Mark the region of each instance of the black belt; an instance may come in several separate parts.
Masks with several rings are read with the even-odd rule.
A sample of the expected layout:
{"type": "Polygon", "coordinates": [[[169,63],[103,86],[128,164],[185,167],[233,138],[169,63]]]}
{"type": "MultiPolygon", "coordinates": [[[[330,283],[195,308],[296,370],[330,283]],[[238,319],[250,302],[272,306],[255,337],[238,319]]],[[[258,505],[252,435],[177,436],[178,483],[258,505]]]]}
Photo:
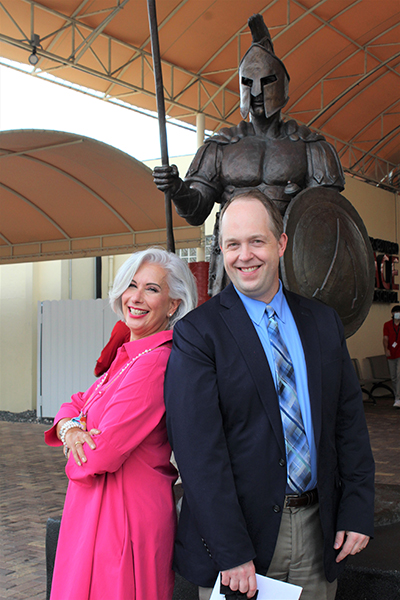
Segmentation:
{"type": "Polygon", "coordinates": [[[307,491],[300,495],[292,494],[286,495],[284,501],[284,508],[294,508],[310,506],[315,505],[318,501],[318,493],[317,489],[312,489],[314,490],[307,491]]]}

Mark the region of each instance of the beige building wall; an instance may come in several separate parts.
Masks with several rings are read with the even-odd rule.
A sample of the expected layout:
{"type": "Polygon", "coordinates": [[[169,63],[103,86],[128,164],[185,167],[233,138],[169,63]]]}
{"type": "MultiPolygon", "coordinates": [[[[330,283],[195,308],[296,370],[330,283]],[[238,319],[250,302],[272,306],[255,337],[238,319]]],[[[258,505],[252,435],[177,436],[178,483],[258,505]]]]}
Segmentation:
{"type": "Polygon", "coordinates": [[[31,408],[32,404],[32,382],[33,372],[36,368],[34,346],[35,329],[32,317],[33,289],[33,269],[31,264],[19,264],[17,265],[4,265],[0,267],[0,405],[0,409],[18,412],[31,408]]]}
{"type": "MultiPolygon", "coordinates": [[[[369,236],[398,243],[399,221],[399,195],[389,192],[347,176],[345,189],[343,193],[359,213],[367,229],[369,236]]],[[[374,303],[366,319],[360,328],[347,342],[349,352],[352,358],[358,358],[365,377],[370,375],[368,362],[365,357],[383,354],[383,347],[382,342],[384,322],[390,319],[391,305],[374,303]]],[[[400,275],[396,279],[396,283],[400,283],[400,275]]]]}
{"type": "MultiPolygon", "coordinates": [[[[95,258],[42,262],[0,266],[0,409],[15,412],[36,408],[37,332],[37,306],[39,301],[67,299],[94,299],[95,289],[95,258]]],[[[344,195],[354,206],[364,221],[370,236],[398,243],[399,219],[399,196],[369,185],[352,178],[347,178],[344,195]]],[[[390,305],[373,304],[366,320],[357,333],[348,340],[349,353],[360,360],[365,374],[368,375],[365,357],[383,353],[382,342],[382,329],[384,321],[390,318],[390,305]]],[[[116,272],[130,254],[102,258],[102,297],[106,298],[116,272]]],[[[183,177],[193,157],[185,156],[171,159],[178,167],[183,177]]],[[[212,235],[214,219],[214,210],[205,224],[205,235],[212,235]]],[[[161,161],[146,161],[151,168],[161,161]]]]}
{"type": "Polygon", "coordinates": [[[92,257],[72,260],[40,262],[0,266],[0,410],[19,412],[36,408],[37,352],[37,313],[38,301],[69,299],[89,299],[94,297],[95,263],[92,257]]]}

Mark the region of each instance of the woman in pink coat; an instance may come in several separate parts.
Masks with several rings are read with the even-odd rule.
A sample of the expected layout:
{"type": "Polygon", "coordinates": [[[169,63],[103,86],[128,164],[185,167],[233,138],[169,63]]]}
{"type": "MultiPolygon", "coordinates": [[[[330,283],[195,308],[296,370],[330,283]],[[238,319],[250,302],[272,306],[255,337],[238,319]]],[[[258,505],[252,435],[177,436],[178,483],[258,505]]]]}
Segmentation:
{"type": "Polygon", "coordinates": [[[69,481],[59,537],[50,600],[168,600],[172,598],[174,578],[171,566],[176,517],[172,487],[176,479],[176,471],[170,462],[171,450],[167,439],[163,393],[164,375],[170,352],[173,324],[196,305],[196,286],[188,266],[175,255],[155,247],[132,255],[117,273],[110,299],[113,310],[124,319],[131,331],[130,342],[122,345],[108,372],[85,392],[73,395],[70,403],[63,404],[55,418],[53,427],[45,433],[45,442],[52,446],[63,444],[67,460],[66,471],[69,481]]]}

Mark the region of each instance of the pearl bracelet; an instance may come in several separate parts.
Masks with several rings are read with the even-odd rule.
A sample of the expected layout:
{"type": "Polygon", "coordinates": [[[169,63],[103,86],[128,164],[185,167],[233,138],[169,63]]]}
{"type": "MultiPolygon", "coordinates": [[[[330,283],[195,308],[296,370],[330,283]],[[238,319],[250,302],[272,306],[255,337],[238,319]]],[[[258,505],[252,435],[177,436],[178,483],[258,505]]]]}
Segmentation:
{"type": "Polygon", "coordinates": [[[75,421],[73,420],[69,420],[60,428],[59,435],[60,439],[64,446],[64,454],[66,458],[68,457],[68,453],[69,449],[65,441],[65,436],[68,430],[76,427],[81,428],[79,424],[75,421]]]}
{"type": "Polygon", "coordinates": [[[78,427],[79,429],[79,425],[75,422],[71,420],[69,420],[62,426],[59,432],[59,436],[62,443],[65,445],[65,438],[66,432],[70,429],[78,427]]]}

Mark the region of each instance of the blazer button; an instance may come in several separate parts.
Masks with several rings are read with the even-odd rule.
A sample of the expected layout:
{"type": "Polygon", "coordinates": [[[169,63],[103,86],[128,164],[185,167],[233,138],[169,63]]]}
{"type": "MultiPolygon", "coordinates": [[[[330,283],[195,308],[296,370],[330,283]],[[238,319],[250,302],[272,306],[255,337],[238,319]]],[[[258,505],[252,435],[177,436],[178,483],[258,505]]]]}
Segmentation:
{"type": "Polygon", "coordinates": [[[281,458],[279,461],[279,466],[284,467],[286,466],[286,462],[285,459],[281,458]]]}
{"type": "Polygon", "coordinates": [[[281,509],[279,505],[275,505],[273,506],[273,510],[275,513],[279,513],[281,510],[281,509]]]}

